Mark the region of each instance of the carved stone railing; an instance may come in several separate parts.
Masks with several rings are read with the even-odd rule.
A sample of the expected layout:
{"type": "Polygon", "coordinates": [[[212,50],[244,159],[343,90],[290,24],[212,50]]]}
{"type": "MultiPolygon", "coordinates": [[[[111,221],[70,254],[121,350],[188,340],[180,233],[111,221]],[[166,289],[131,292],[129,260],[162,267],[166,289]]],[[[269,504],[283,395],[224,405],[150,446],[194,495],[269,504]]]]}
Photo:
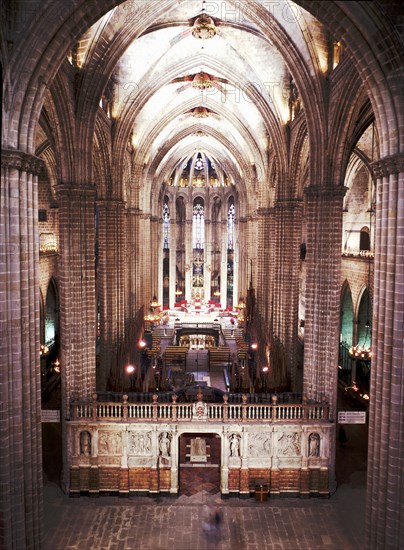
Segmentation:
{"type": "Polygon", "coordinates": [[[71,420],[114,421],[140,422],[149,421],[162,421],[188,422],[195,420],[200,420],[216,422],[291,422],[295,423],[320,422],[331,422],[329,406],[325,403],[319,404],[306,403],[294,404],[250,404],[246,402],[239,404],[230,404],[226,402],[217,404],[199,402],[195,403],[176,403],[175,398],[172,403],[158,403],[156,394],[152,403],[127,403],[127,395],[123,395],[123,403],[109,402],[98,402],[95,395],[92,402],[73,402],[71,406],[71,420]]]}

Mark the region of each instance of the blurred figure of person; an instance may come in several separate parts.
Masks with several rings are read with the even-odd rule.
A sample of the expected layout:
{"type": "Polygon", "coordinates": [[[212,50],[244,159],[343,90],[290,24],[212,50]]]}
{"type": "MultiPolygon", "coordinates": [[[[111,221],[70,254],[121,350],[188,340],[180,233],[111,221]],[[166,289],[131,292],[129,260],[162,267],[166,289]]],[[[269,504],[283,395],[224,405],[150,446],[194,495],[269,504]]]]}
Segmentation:
{"type": "Polygon", "coordinates": [[[207,522],[202,522],[202,528],[207,539],[209,543],[214,546],[218,545],[220,541],[221,537],[221,531],[222,517],[223,519],[222,513],[219,509],[215,509],[207,522]]]}

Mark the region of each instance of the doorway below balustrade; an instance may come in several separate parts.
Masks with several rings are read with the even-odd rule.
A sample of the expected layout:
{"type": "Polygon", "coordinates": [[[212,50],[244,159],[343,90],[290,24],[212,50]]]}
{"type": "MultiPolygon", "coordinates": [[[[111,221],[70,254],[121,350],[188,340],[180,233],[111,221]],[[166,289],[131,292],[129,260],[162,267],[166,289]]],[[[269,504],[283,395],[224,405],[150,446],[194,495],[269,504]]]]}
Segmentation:
{"type": "Polygon", "coordinates": [[[181,435],[179,443],[179,494],[190,496],[202,492],[210,494],[215,494],[220,492],[221,453],[221,443],[220,436],[216,434],[194,433],[181,435]]]}

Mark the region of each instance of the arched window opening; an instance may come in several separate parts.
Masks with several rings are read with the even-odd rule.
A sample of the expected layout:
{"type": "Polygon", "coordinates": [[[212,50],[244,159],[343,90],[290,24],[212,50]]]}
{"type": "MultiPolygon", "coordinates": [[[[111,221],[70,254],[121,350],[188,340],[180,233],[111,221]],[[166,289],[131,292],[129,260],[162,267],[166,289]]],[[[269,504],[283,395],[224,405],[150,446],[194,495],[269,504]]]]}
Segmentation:
{"type": "Polygon", "coordinates": [[[371,320],[372,312],[370,298],[368,289],[365,289],[362,295],[358,311],[358,318],[357,322],[358,326],[357,339],[357,344],[365,348],[371,347],[371,320]]]}
{"type": "Polygon", "coordinates": [[[39,301],[40,321],[40,341],[41,345],[45,343],[45,309],[43,297],[41,290],[39,292],[39,301]]]}
{"type": "Polygon", "coordinates": [[[56,284],[53,279],[49,283],[46,296],[45,312],[45,344],[50,348],[55,345],[58,336],[59,320],[58,304],[57,295],[56,284]]]}
{"type": "Polygon", "coordinates": [[[233,303],[234,272],[234,254],[235,232],[234,223],[235,225],[235,211],[234,198],[231,196],[228,202],[227,223],[227,298],[226,303],[227,307],[232,307],[233,303]]]}
{"type": "Polygon", "coordinates": [[[170,276],[170,243],[171,239],[170,230],[170,217],[169,198],[165,195],[164,200],[162,216],[163,220],[163,307],[168,308],[169,306],[169,298],[170,276]]]}
{"type": "Polygon", "coordinates": [[[371,250],[370,241],[370,233],[368,228],[367,227],[363,227],[360,231],[360,250],[363,251],[369,251],[371,250]]]}
{"type": "Polygon", "coordinates": [[[175,255],[176,259],[176,302],[178,302],[182,299],[184,299],[185,293],[185,233],[186,211],[184,199],[182,196],[177,198],[175,211],[176,213],[176,243],[173,243],[176,249],[175,255]]]}
{"type": "Polygon", "coordinates": [[[233,201],[229,206],[228,213],[228,221],[227,225],[228,233],[228,247],[227,247],[229,251],[233,251],[234,249],[234,234],[235,212],[235,206],[233,201]]]}
{"type": "Polygon", "coordinates": [[[204,206],[203,201],[200,197],[194,201],[193,214],[193,249],[204,249],[204,206]]]}
{"type": "Polygon", "coordinates": [[[212,239],[211,252],[211,297],[215,303],[220,303],[221,259],[221,218],[222,202],[219,197],[215,197],[213,202],[211,219],[212,225],[212,230],[211,235],[212,239]]]}
{"type": "Polygon", "coordinates": [[[341,343],[345,345],[348,349],[352,345],[353,341],[353,325],[354,317],[352,297],[351,291],[349,287],[346,288],[341,301],[340,324],[340,337],[341,343]]]}
{"type": "Polygon", "coordinates": [[[192,280],[192,291],[191,295],[193,300],[197,302],[204,299],[204,243],[204,202],[202,198],[199,197],[195,199],[193,209],[193,229],[192,233],[193,251],[192,280]]]}
{"type": "Polygon", "coordinates": [[[165,249],[169,249],[170,247],[170,211],[167,197],[165,197],[165,199],[163,207],[163,248],[165,249]]]}

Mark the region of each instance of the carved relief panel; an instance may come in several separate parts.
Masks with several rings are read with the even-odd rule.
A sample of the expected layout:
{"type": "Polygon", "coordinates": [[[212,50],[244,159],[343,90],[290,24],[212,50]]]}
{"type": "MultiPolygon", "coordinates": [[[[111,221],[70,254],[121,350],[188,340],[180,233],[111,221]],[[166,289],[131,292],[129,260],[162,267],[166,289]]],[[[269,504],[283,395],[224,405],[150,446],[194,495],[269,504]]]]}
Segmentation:
{"type": "Polygon", "coordinates": [[[301,433],[297,432],[283,432],[278,438],[278,456],[291,457],[301,456],[301,433]]]}
{"type": "Polygon", "coordinates": [[[121,434],[117,432],[107,431],[99,431],[98,436],[98,455],[122,455],[122,445],[121,434]]]}
{"type": "Polygon", "coordinates": [[[261,432],[259,433],[249,433],[248,439],[249,443],[248,445],[249,453],[250,458],[257,458],[270,457],[272,453],[272,432],[261,432]]]}

